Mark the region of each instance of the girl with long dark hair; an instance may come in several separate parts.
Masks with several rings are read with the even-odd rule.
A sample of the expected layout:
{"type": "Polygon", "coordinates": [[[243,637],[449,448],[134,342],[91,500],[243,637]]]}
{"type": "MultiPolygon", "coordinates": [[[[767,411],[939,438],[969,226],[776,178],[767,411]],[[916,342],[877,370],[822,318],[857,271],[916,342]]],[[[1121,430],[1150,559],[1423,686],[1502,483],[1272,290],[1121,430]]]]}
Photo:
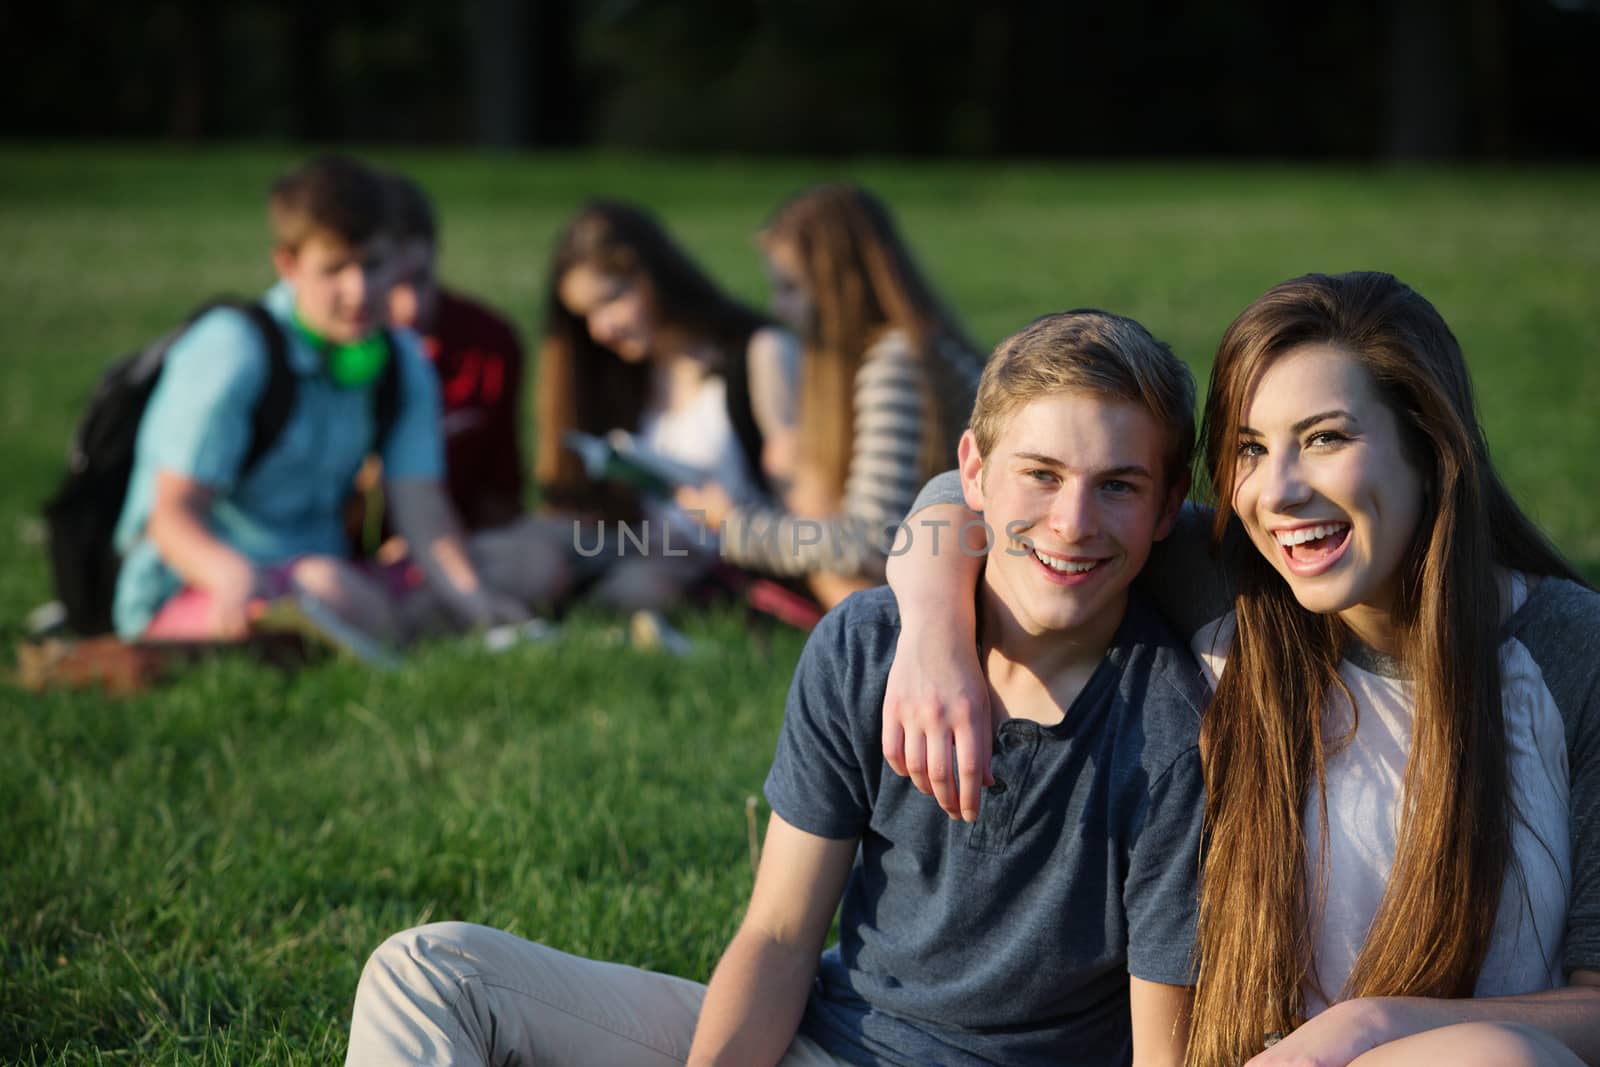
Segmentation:
{"type": "Polygon", "coordinates": [[[709,555],[696,551],[687,521],[667,502],[642,501],[630,488],[589,478],[578,454],[566,444],[571,430],[601,438],[617,429],[628,432],[646,449],[694,469],[723,486],[738,503],[756,501],[785,489],[792,465],[798,347],[792,336],[763,316],[723,293],[644,209],[626,203],[598,199],[585,206],[563,228],[551,259],[536,397],[536,478],[545,507],[600,523],[652,521],[651,551],[612,564],[596,590],[601,599],[625,607],[663,607],[704,571],[709,555]],[[677,548],[665,543],[669,527],[679,529],[677,548]]]}

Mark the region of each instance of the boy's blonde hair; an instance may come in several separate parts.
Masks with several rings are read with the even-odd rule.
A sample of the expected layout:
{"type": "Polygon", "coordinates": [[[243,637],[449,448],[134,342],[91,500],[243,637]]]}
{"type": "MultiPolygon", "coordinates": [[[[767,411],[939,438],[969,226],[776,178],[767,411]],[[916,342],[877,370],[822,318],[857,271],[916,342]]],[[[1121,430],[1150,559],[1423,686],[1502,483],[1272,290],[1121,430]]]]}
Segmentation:
{"type": "Polygon", "coordinates": [[[970,423],[980,454],[987,457],[1012,414],[1032,400],[1064,391],[1080,391],[1141,405],[1168,431],[1170,441],[1164,456],[1168,486],[1188,475],[1195,440],[1195,384],[1192,374],[1167,346],[1134,320],[1090,308],[1045,315],[999,343],[984,369],[970,423]]]}

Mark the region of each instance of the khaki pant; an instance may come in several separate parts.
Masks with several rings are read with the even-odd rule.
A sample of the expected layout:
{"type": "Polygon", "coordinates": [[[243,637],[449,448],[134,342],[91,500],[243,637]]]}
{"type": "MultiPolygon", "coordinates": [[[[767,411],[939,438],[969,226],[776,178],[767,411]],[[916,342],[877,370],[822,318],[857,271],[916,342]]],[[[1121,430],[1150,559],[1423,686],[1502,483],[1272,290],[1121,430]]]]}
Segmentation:
{"type": "MultiPolygon", "coordinates": [[[[706,989],[700,983],[622,965],[578,958],[485,926],[454,922],[427,925],[392,936],[372,954],[365,967],[356,994],[347,1064],[407,1064],[562,1065],[610,1067],[662,1067],[685,1062],[706,989]]],[[[804,1036],[795,1036],[780,1067],[839,1067],[844,1064],[804,1036]]]]}

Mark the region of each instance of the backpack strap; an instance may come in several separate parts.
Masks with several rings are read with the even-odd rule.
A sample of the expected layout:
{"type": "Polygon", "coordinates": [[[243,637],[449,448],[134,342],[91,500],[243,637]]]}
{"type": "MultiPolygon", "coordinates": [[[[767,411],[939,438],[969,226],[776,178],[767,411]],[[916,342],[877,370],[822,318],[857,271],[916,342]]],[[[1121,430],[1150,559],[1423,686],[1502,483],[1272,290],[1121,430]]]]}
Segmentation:
{"type": "Polygon", "coordinates": [[[268,363],[266,383],[253,411],[251,441],[239,471],[240,477],[251,470],[276,441],[286,425],[295,399],[296,385],[295,375],[289,361],[287,336],[271,314],[260,302],[235,305],[253,324],[264,345],[268,363]]]}
{"type": "Polygon", "coordinates": [[[374,408],[374,431],[372,451],[381,453],[398,419],[401,399],[401,382],[400,353],[392,331],[385,330],[383,334],[388,353],[379,379],[374,388],[373,404],[374,408]]]}

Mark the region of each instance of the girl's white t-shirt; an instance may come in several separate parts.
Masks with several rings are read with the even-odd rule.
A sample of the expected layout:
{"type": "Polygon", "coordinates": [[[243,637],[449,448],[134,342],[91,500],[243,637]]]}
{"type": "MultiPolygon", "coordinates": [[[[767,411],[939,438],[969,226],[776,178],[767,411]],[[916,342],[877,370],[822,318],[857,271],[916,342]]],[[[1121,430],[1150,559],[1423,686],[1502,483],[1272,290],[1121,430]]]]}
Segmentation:
{"type": "MultiPolygon", "coordinates": [[[[1356,649],[1341,664],[1338,672],[1354,698],[1355,707],[1334,691],[1323,711],[1324,737],[1332,743],[1356,728],[1348,743],[1330,754],[1326,766],[1326,897],[1321,911],[1313,914],[1314,973],[1303,991],[1309,1016],[1338,1000],[1382,900],[1395,853],[1414,711],[1411,685],[1390,658],[1356,649]]],[[[1512,862],[1507,871],[1491,942],[1475,991],[1477,997],[1531,993],[1563,985],[1562,963],[1563,935],[1572,883],[1568,763],[1562,717],[1535,661],[1523,643],[1511,637],[1500,648],[1512,810],[1512,862]]],[[[1214,689],[1233,639],[1234,619],[1231,613],[1199,630],[1191,642],[1214,689]]],[[[1307,836],[1307,886],[1317,887],[1325,843],[1315,792],[1303,812],[1307,836]]],[[[1518,574],[1514,579],[1512,613],[1521,608],[1528,595],[1526,581],[1518,574]]]]}

